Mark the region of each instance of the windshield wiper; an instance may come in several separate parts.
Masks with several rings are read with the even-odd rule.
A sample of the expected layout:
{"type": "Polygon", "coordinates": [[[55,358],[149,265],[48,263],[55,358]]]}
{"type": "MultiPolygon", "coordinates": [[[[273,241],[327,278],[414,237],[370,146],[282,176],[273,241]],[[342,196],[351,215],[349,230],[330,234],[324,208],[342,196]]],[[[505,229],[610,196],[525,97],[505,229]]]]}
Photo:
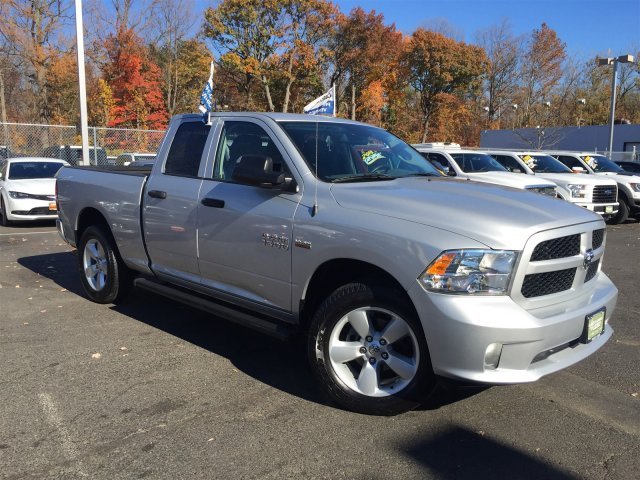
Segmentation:
{"type": "Polygon", "coordinates": [[[434,173],[425,172],[422,172],[418,173],[413,173],[406,175],[403,176],[408,177],[414,177],[418,176],[423,177],[439,177],[444,176],[434,173]]]}
{"type": "Polygon", "coordinates": [[[331,183],[343,183],[365,181],[390,180],[396,179],[397,177],[384,174],[362,174],[360,175],[352,175],[339,178],[332,180],[331,179],[331,183]]]}

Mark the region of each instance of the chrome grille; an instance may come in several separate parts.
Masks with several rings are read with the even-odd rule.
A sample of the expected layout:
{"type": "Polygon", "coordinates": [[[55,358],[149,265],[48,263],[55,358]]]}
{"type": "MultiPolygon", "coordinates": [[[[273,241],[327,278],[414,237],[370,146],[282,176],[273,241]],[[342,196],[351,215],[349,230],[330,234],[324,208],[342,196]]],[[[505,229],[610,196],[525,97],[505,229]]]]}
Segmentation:
{"type": "Polygon", "coordinates": [[[602,244],[604,239],[605,229],[600,229],[598,230],[594,230],[592,234],[592,248],[595,249],[599,248],[602,244]]]}
{"type": "Polygon", "coordinates": [[[535,274],[530,274],[525,276],[521,291],[522,295],[526,298],[536,297],[561,292],[571,288],[576,272],[576,268],[568,269],[535,274]]]}
{"type": "Polygon", "coordinates": [[[585,283],[593,279],[598,271],[598,268],[600,260],[597,260],[589,265],[586,274],[585,279],[585,283]]]}
{"type": "Polygon", "coordinates": [[[611,203],[616,202],[617,196],[617,186],[613,185],[610,186],[606,185],[599,185],[594,187],[592,201],[595,203],[611,203]]]}
{"type": "Polygon", "coordinates": [[[541,243],[537,245],[532,254],[531,261],[540,261],[567,257],[576,255],[580,253],[580,235],[577,234],[567,236],[541,242],[541,243]]]}

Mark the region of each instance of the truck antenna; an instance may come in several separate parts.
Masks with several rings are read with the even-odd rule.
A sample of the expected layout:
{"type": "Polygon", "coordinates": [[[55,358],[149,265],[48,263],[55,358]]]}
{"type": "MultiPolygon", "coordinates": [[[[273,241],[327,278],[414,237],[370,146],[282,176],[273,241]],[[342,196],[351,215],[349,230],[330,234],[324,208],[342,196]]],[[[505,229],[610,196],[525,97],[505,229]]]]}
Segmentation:
{"type": "Polygon", "coordinates": [[[318,130],[318,121],[316,118],[315,146],[315,175],[314,190],[315,188],[314,195],[314,203],[311,210],[311,216],[314,217],[317,213],[319,209],[318,204],[318,199],[317,195],[318,189],[318,143],[319,139],[318,130]]]}

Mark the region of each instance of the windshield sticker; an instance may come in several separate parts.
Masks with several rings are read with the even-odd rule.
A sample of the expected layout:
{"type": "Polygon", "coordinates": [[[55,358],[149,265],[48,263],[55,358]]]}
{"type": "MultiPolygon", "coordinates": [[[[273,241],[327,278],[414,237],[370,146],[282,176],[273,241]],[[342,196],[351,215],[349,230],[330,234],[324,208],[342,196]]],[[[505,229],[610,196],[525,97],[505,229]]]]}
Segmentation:
{"type": "Polygon", "coordinates": [[[585,156],[584,159],[585,163],[590,167],[595,170],[597,169],[598,164],[597,160],[593,157],[589,156],[585,156]]]}
{"type": "Polygon", "coordinates": [[[536,170],[535,169],[537,165],[537,159],[529,155],[524,155],[523,160],[528,167],[532,170],[536,170]]]}
{"type": "Polygon", "coordinates": [[[367,150],[369,151],[364,151],[360,153],[361,156],[364,163],[368,166],[381,159],[386,157],[383,154],[377,151],[371,150],[367,150]]]}

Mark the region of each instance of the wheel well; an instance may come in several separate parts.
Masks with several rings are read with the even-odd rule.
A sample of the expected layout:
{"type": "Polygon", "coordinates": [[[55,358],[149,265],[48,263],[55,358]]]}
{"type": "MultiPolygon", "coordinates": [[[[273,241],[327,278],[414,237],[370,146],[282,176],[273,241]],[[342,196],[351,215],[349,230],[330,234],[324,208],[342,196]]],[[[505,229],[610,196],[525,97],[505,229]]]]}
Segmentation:
{"type": "Polygon", "coordinates": [[[78,220],[77,228],[75,233],[76,241],[76,245],[78,245],[83,233],[89,226],[98,225],[103,225],[106,229],[109,234],[112,234],[106,219],[101,212],[93,208],[85,208],[80,214],[78,220]]]}
{"type": "Polygon", "coordinates": [[[323,264],[317,268],[307,286],[304,299],[301,300],[300,319],[302,327],[306,328],[312,319],[313,313],[319,306],[321,302],[325,299],[335,290],[341,286],[355,281],[359,281],[371,284],[382,285],[397,290],[398,294],[405,297],[408,305],[415,311],[413,304],[402,285],[389,273],[377,266],[362,261],[350,259],[334,259],[323,264]]]}

